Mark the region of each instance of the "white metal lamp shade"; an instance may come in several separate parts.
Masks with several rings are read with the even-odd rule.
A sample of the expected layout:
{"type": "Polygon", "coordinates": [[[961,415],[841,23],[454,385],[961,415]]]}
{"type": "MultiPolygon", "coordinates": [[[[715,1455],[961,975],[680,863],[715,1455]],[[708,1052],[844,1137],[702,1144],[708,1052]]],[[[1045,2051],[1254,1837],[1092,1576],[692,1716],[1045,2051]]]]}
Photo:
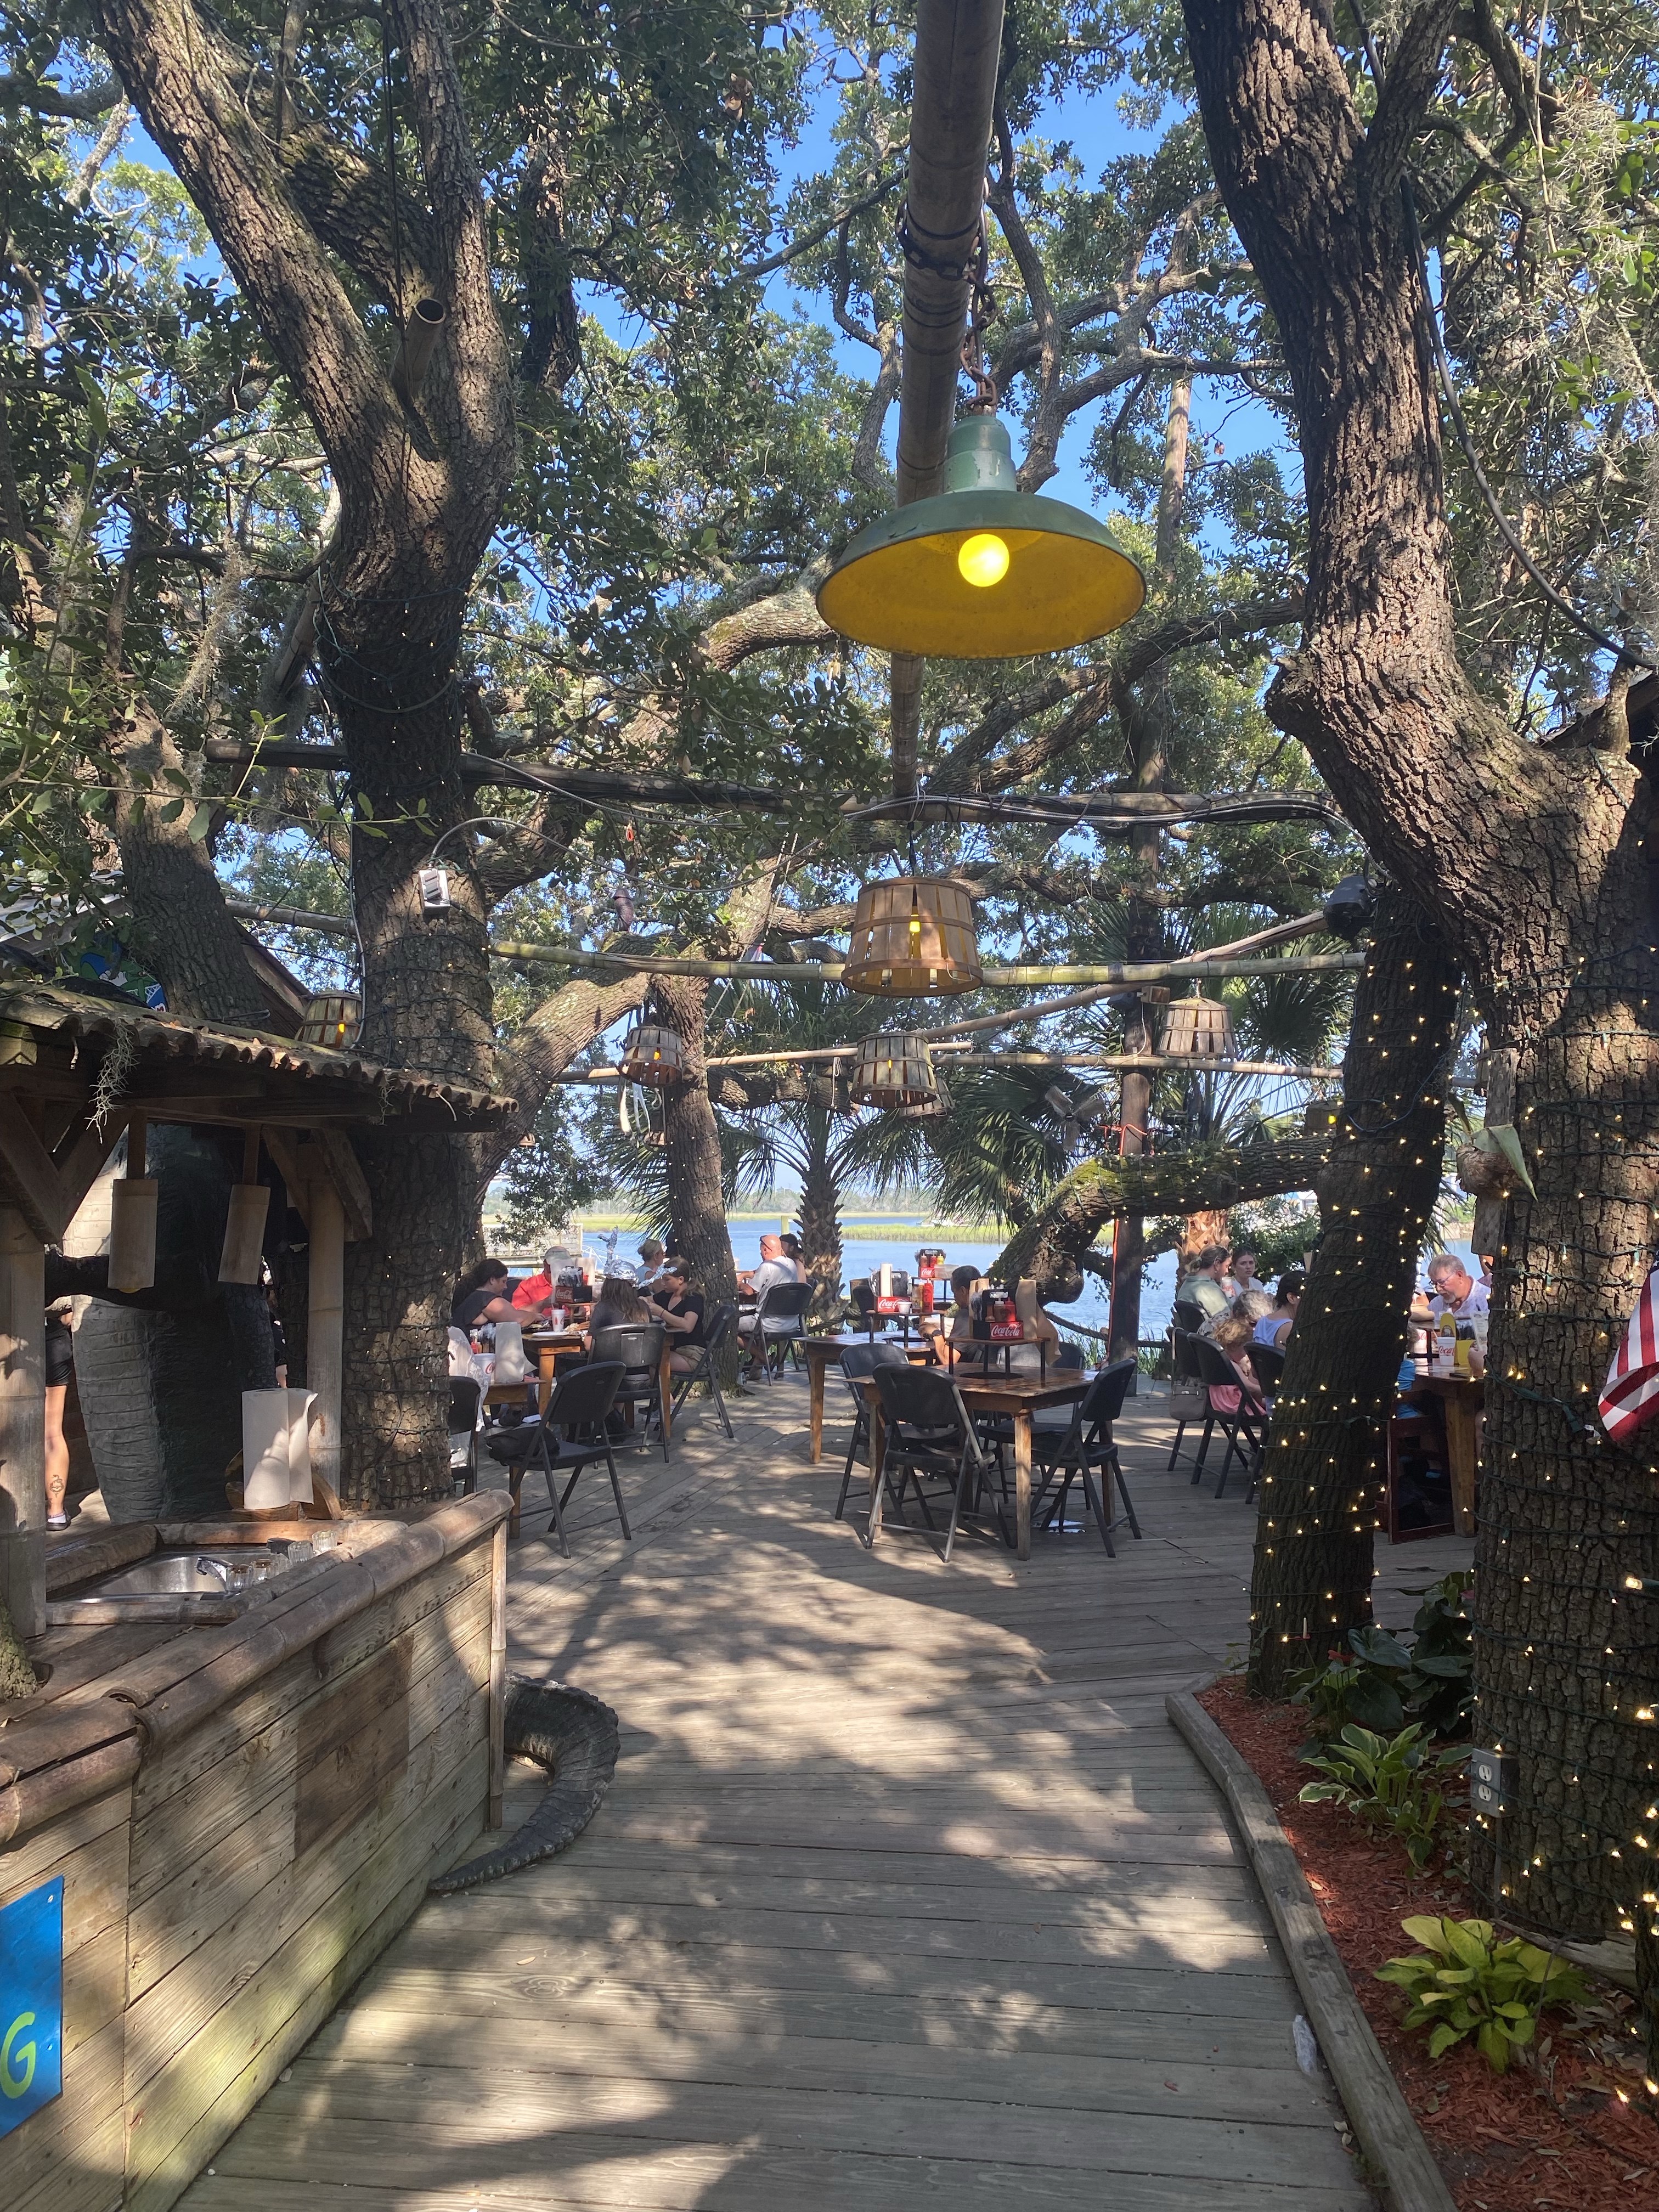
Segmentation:
{"type": "Polygon", "coordinates": [[[975,931],[971,897],[963,886],[946,878],[907,876],[865,885],[859,893],[842,981],[846,987],[866,994],[899,998],[956,994],[978,988],[984,975],[975,931]]]}
{"type": "Polygon", "coordinates": [[[926,1041],[915,1033],[897,1032],[866,1038],[860,1045],[849,1088],[851,1097],[858,1103],[884,1108],[908,1108],[934,1102],[939,1093],[926,1041]]]}

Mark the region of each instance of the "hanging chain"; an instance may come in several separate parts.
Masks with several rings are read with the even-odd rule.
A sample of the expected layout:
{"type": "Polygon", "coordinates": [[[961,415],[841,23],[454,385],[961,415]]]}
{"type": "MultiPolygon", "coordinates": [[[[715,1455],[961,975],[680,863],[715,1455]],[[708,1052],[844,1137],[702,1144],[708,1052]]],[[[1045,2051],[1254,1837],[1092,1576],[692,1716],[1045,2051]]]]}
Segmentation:
{"type": "Polygon", "coordinates": [[[968,320],[961,347],[961,366],[974,385],[974,392],[964,410],[966,413],[994,412],[999,397],[996,382],[984,364],[984,333],[994,311],[996,299],[989,280],[989,240],[988,210],[982,204],[980,217],[977,251],[972,273],[972,287],[968,320]]]}

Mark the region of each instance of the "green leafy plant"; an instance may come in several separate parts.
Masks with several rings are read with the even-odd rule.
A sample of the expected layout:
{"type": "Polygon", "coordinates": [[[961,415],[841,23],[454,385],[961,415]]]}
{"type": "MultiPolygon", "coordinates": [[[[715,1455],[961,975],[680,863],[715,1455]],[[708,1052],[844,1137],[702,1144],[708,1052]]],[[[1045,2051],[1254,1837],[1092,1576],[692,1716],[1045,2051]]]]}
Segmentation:
{"type": "Polygon", "coordinates": [[[1349,1722],[1392,1735],[1411,1721],[1439,1739],[1466,1735],[1473,1702],[1473,1625],[1463,1602],[1472,1576],[1456,1571],[1422,1592],[1411,1644],[1376,1626],[1349,1631],[1350,1656],[1333,1652],[1326,1662],[1295,1677],[1292,1698],[1309,1707],[1316,1736],[1334,1735],[1349,1722]]]}
{"type": "Polygon", "coordinates": [[[1376,1972],[1377,1979],[1404,1989],[1413,1999],[1402,2026],[1430,2028],[1429,2056],[1436,2059],[1472,2033],[1493,2072],[1505,2073],[1515,2048],[1532,2042],[1540,2013],[1550,2005],[1581,2002],[1589,1995],[1580,1976],[1567,1960],[1519,1937],[1496,1942],[1492,1923],[1415,1916],[1401,1923],[1404,1932],[1422,1948],[1418,1953],[1389,1960],[1376,1972]]]}
{"type": "Polygon", "coordinates": [[[1322,1749],[1302,1753],[1304,1762],[1319,1768],[1328,1778],[1304,1785],[1299,1794],[1303,1802],[1335,1802],[1378,1831],[1392,1834],[1404,1844],[1414,1867],[1425,1867],[1435,1848],[1444,1805],[1443,1794],[1431,1786],[1431,1774],[1461,1762],[1465,1753],[1458,1750],[1432,1752],[1423,1741],[1425,1730],[1415,1723],[1388,1739],[1351,1722],[1322,1749]]]}

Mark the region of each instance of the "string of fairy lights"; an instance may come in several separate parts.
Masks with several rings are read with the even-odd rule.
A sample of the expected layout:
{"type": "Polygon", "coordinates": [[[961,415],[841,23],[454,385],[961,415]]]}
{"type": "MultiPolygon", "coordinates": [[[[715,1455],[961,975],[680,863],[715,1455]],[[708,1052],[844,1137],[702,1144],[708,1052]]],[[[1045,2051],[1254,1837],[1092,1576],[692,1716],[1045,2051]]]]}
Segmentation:
{"type": "MultiPolygon", "coordinates": [[[[1386,1452],[1380,1462],[1374,1445],[1345,1498],[1321,1504],[1317,1482],[1294,1481],[1297,1496],[1281,1510],[1279,1501],[1291,1474],[1274,1472],[1274,1454],[1302,1455],[1324,1434],[1334,1447],[1348,1431],[1368,1431],[1374,1440],[1386,1438],[1386,1416],[1326,1379],[1291,1395],[1282,1389],[1275,1400],[1268,1459],[1262,1470],[1261,1543],[1265,1557],[1274,1558],[1288,1545],[1325,1534],[1366,1543],[1382,1519],[1386,1494],[1386,1452]]],[[[1427,1067],[1401,1077],[1386,1096],[1350,1097],[1345,1079],[1344,1121],[1370,1146],[1388,1146],[1400,1154],[1399,1168],[1433,1166],[1431,1194],[1438,1182],[1440,1087],[1455,1056],[1467,1023],[1458,985],[1449,981],[1429,987],[1440,995],[1432,1010],[1418,979],[1404,982],[1416,1022],[1397,1048],[1368,1038],[1350,1045],[1349,1066],[1357,1052],[1369,1052],[1376,1065],[1410,1050],[1432,1052],[1427,1067]],[[1381,1113],[1382,1120],[1359,1118],[1369,1109],[1381,1113]]],[[[1360,1169],[1371,1188],[1345,1211],[1350,1223],[1375,1213],[1386,1276],[1373,1296],[1342,1304],[1343,1317],[1401,1332],[1429,1208],[1404,1203],[1397,1180],[1375,1162],[1360,1169]]],[[[1304,1643],[1312,1656],[1317,1632],[1340,1631],[1345,1616],[1341,1599],[1321,1580],[1301,1589],[1278,1584],[1273,1595],[1280,1643],[1304,1643]]],[[[1334,1300],[1346,1269],[1338,1265],[1310,1283],[1310,1291],[1328,1282],[1334,1300]]],[[[1377,1007],[1368,1017],[1373,1030],[1397,1018],[1395,1009],[1377,1007]]],[[[1334,1447],[1326,1456],[1326,1468],[1339,1469],[1346,1455],[1334,1447]]],[[[1262,1626],[1259,1610],[1252,1613],[1252,1635],[1274,1632],[1262,1626]]],[[[1401,975],[1417,979],[1417,963],[1405,960],[1401,975]]],[[[1355,1243],[1364,1243],[1365,1231],[1353,1231],[1355,1243]]]]}
{"type": "MultiPolygon", "coordinates": [[[[1514,1808],[1495,1815],[1473,1813],[1477,1876],[1495,1911],[1554,1928],[1573,1899],[1591,1931],[1602,1932],[1608,1907],[1625,1933],[1653,1938],[1659,1923],[1659,1613],[1640,1584],[1659,1569],[1659,1475],[1649,1431],[1633,1453],[1614,1446],[1595,1417],[1596,1393],[1655,1253],[1655,1026],[1644,1020],[1656,948],[1626,945],[1509,981],[1496,996],[1504,1031],[1528,1046],[1545,1094],[1532,1097],[1518,1117],[1523,1149],[1537,1161],[1552,1218],[1546,1243],[1524,1215],[1520,1279],[1501,1247],[1499,1286],[1512,1301],[1505,1365],[1492,1378],[1481,1509],[1486,1589],[1476,1610],[1477,1733],[1514,1758],[1514,1808]],[[1587,1207],[1584,1234],[1561,1233],[1562,1201],[1587,1207]],[[1563,1371],[1588,1340],[1595,1346],[1594,1373],[1563,1371]],[[1587,1076],[1595,1058],[1601,1079],[1561,1082],[1569,1067],[1587,1076]]],[[[1515,1193],[1516,1209],[1539,1202],[1515,1193]]]]}
{"type": "MultiPolygon", "coordinates": [[[[1495,1916],[1564,1931],[1564,1916],[1599,1934],[1610,1917],[1627,1933],[1659,1936],[1659,1467],[1644,1445],[1636,1456],[1615,1449],[1595,1418],[1596,1393],[1655,1251],[1659,1115],[1651,1100],[1654,1032],[1644,1022],[1652,948],[1623,946],[1511,982],[1497,998],[1493,1026],[1524,1050],[1549,1089],[1521,1110],[1522,1143],[1547,1178],[1548,1243],[1540,1243],[1526,1212],[1497,1256],[1506,1364],[1490,1379],[1492,1418],[1480,1491],[1483,1582],[1474,1609],[1477,1656],[1476,1741],[1513,1757],[1513,1786],[1503,1812],[1473,1814],[1472,1882],[1495,1916]],[[1559,1081],[1596,1054],[1607,1079],[1595,1087],[1559,1081]],[[1562,1199],[1590,1210],[1578,1235],[1557,1218],[1562,1199]],[[1560,1370],[1583,1358],[1586,1339],[1595,1347],[1593,1374],[1560,1370]]],[[[1386,1483],[1386,1413],[1328,1380],[1279,1400],[1262,1491],[1263,1542],[1267,1553],[1322,1534],[1363,1543],[1379,1523],[1386,1483]],[[1282,1509],[1272,1458],[1314,1449],[1328,1439],[1327,1470],[1352,1462],[1353,1476],[1339,1500],[1322,1499],[1303,1467],[1282,1509]],[[1371,1449],[1339,1451],[1357,1429],[1368,1433],[1371,1449]]],[[[1397,1203],[1397,1179],[1438,1163],[1438,1135],[1419,1120],[1441,1109],[1447,1053],[1437,1050],[1428,1071],[1393,1091],[1404,1110],[1368,1125],[1349,1110],[1354,1132],[1394,1155],[1361,1171],[1376,1187],[1345,1207],[1351,1225],[1374,1211],[1388,1245],[1382,1281],[1346,1312],[1362,1324],[1400,1328],[1429,1208],[1397,1203]]],[[[1336,1591],[1323,1586],[1273,1591],[1279,1639],[1316,1649],[1318,1630],[1340,1624],[1336,1591]]],[[[1436,1021],[1449,1021],[1455,1047],[1465,1022],[1448,981],[1440,985],[1436,1021]]],[[[1407,1042],[1421,1049],[1425,1024],[1420,1018],[1407,1042]]],[[[1543,1204],[1517,1190],[1514,1208],[1543,1204]]],[[[1374,1036],[1374,1065],[1387,1065],[1374,1036]]]]}

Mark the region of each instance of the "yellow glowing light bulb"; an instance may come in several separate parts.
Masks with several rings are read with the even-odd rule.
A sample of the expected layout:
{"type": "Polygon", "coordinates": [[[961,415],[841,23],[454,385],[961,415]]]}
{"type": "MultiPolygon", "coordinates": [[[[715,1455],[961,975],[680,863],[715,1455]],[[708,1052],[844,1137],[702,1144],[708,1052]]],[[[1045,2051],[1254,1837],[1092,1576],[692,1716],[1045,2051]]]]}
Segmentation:
{"type": "Polygon", "coordinates": [[[963,577],[969,585],[983,588],[996,585],[1006,575],[1010,562],[1010,550],[1002,538],[994,532],[977,532],[967,538],[959,550],[957,564],[963,577]]]}

